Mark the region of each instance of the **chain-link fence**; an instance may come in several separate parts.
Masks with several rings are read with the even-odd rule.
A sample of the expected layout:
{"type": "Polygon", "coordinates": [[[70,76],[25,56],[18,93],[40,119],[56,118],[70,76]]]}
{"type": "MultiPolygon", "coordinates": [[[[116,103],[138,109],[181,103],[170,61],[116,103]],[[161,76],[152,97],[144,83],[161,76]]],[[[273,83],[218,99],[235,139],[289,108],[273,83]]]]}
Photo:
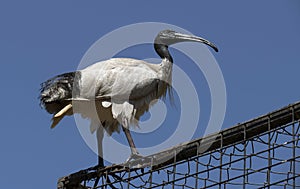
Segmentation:
{"type": "Polygon", "coordinates": [[[113,165],[102,169],[92,168],[86,169],[62,178],[58,182],[58,188],[64,189],[79,188],[191,188],[281,188],[300,188],[300,146],[299,142],[300,130],[299,122],[300,114],[300,102],[298,102],[278,110],[216,133],[169,149],[133,162],[130,164],[113,165]]]}

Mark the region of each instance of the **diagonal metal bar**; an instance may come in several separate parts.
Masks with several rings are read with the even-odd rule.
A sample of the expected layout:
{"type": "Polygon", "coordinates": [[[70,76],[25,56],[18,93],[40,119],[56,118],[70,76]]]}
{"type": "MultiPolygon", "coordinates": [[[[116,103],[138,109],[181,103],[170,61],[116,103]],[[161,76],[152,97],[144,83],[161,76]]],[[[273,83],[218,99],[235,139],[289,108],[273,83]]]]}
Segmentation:
{"type": "MultiPolygon", "coordinates": [[[[245,170],[248,165],[246,158],[252,158],[253,155],[247,155],[246,147],[252,145],[253,141],[257,143],[261,140],[260,136],[268,133],[267,138],[268,142],[263,145],[267,145],[267,159],[269,160],[268,169],[268,174],[272,174],[271,170],[274,164],[271,163],[272,154],[270,150],[275,148],[271,144],[271,140],[277,141],[278,133],[269,133],[274,130],[279,129],[293,122],[292,131],[286,135],[292,135],[293,140],[291,148],[293,148],[293,157],[297,157],[295,149],[299,150],[298,142],[299,138],[299,129],[296,130],[294,124],[300,117],[300,101],[256,118],[202,138],[181,144],[171,148],[138,160],[134,161],[129,164],[122,164],[109,166],[102,169],[98,169],[94,167],[79,171],[59,179],[57,185],[59,189],[78,189],[89,188],[83,184],[100,176],[109,176],[114,178],[113,184],[117,184],[121,182],[125,182],[124,186],[134,186],[130,181],[142,176],[149,175],[149,179],[142,179],[141,182],[147,180],[140,188],[147,188],[156,185],[164,186],[164,183],[154,183],[154,177],[155,173],[165,169],[173,169],[171,182],[173,187],[178,186],[175,182],[176,181],[176,174],[177,166],[186,162],[195,157],[208,155],[212,158],[211,154],[217,152],[221,153],[218,165],[218,173],[219,177],[217,185],[227,184],[224,179],[229,168],[222,168],[226,163],[226,148],[235,145],[242,144],[243,148],[240,149],[236,145],[233,150],[240,150],[234,153],[242,153],[244,157],[242,169],[244,169],[243,182],[248,182],[248,177],[249,173],[245,170]],[[144,173],[144,168],[150,169],[144,173]],[[120,176],[113,176],[119,174],[120,176]],[[127,176],[122,176],[127,174],[127,176]]],[[[199,186],[198,182],[200,178],[197,176],[202,170],[193,175],[195,179],[194,186],[199,186]]],[[[293,161],[293,180],[295,184],[296,166],[296,161],[293,161]]],[[[104,188],[109,185],[107,183],[102,183],[104,188]]],[[[270,183],[270,177],[268,177],[268,187],[270,183]]],[[[204,182],[210,182],[209,178],[204,182]]],[[[207,170],[209,176],[210,170],[207,170]]],[[[235,160],[230,161],[232,164],[235,160]]],[[[230,158],[235,155],[233,153],[230,158]]],[[[251,150],[254,151],[254,146],[251,150]]],[[[196,170],[199,170],[197,165],[196,170]]],[[[255,171],[250,173],[255,174],[255,171]]],[[[235,180],[231,178],[230,180],[235,180]]]]}

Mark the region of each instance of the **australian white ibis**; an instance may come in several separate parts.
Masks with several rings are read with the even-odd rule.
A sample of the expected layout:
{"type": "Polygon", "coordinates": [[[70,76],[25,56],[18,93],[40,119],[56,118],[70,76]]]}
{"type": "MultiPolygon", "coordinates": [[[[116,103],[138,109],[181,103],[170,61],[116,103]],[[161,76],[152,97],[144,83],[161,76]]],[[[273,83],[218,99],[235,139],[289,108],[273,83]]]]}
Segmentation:
{"type": "Polygon", "coordinates": [[[161,64],[152,64],[141,60],[126,58],[114,58],[96,63],[81,70],[69,73],[65,73],[54,77],[41,84],[40,99],[41,105],[49,113],[53,115],[51,128],[54,128],[64,116],[78,113],[91,120],[91,132],[97,132],[99,166],[104,166],[103,161],[102,142],[104,130],[110,135],[114,132],[119,131],[121,127],[125,134],[131,149],[131,158],[135,158],[140,157],[130,133],[129,126],[137,124],[141,115],[148,111],[151,102],[165,96],[167,91],[171,89],[172,71],[173,59],[168,50],[168,46],[179,42],[190,41],[203,43],[210,46],[218,53],[218,49],[214,44],[200,37],[183,34],[170,30],[162,30],[156,37],[154,43],[154,48],[157,53],[162,59],[161,64]]]}

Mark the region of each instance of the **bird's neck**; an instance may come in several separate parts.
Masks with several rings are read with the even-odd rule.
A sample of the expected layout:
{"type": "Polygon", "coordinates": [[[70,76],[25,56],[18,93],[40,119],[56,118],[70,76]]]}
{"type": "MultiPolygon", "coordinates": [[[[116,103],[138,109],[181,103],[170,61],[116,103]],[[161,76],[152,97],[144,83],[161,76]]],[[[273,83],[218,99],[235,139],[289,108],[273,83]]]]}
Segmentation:
{"type": "Polygon", "coordinates": [[[171,84],[172,80],[172,71],[173,63],[171,62],[166,58],[164,58],[160,64],[160,71],[159,76],[160,74],[160,79],[167,82],[167,83],[171,84]]]}
{"type": "Polygon", "coordinates": [[[162,44],[154,43],[154,48],[157,53],[162,59],[166,59],[171,63],[173,63],[173,59],[169,52],[168,47],[167,45],[162,44]]]}
{"type": "Polygon", "coordinates": [[[159,70],[160,79],[170,84],[171,84],[172,80],[172,73],[173,61],[172,57],[169,52],[168,47],[169,46],[159,43],[154,43],[154,46],[155,50],[157,53],[162,59],[162,61],[160,65],[160,72],[159,70]]]}

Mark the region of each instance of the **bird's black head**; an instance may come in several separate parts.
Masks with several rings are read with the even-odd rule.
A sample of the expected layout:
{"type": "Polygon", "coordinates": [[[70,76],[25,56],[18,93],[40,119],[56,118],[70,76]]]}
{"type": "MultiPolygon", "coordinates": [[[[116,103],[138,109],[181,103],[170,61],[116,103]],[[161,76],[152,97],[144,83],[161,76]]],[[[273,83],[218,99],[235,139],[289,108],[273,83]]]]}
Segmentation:
{"type": "Polygon", "coordinates": [[[212,43],[205,39],[197,36],[184,34],[176,32],[172,30],[163,30],[158,33],[154,41],[154,47],[156,51],[161,58],[166,58],[170,61],[172,62],[172,58],[168,50],[168,46],[176,43],[188,41],[194,42],[198,42],[203,43],[211,47],[217,52],[218,52],[218,48],[212,43]]]}
{"type": "Polygon", "coordinates": [[[159,44],[168,46],[176,43],[175,31],[171,30],[162,30],[164,31],[160,31],[157,35],[154,41],[155,44],[159,44]]]}

